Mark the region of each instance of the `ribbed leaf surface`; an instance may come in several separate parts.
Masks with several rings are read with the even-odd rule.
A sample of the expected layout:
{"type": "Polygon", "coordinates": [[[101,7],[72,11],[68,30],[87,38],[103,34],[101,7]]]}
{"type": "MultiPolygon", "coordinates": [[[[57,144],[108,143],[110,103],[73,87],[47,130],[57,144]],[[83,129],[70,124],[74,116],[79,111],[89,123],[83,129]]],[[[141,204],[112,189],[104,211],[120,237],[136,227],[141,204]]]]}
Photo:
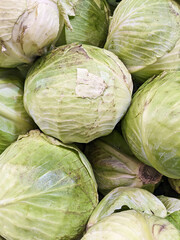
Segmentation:
{"type": "Polygon", "coordinates": [[[139,159],[147,164],[151,165],[161,173],[171,178],[180,178],[180,127],[179,123],[180,119],[180,94],[179,90],[180,84],[180,72],[172,72],[168,73],[164,73],[160,75],[153,80],[151,79],[142,85],[135,95],[130,108],[123,122],[123,129],[124,135],[127,140],[132,151],[139,159]]]}
{"type": "Polygon", "coordinates": [[[125,211],[120,213],[116,213],[109,216],[103,219],[89,229],[82,239],[83,240],[105,240],[103,239],[110,240],[141,240],[166,240],[180,240],[180,233],[170,222],[165,219],[159,217],[141,213],[133,210],[128,210],[130,211],[125,211]]]}
{"type": "Polygon", "coordinates": [[[102,219],[110,215],[115,212],[118,212],[123,211],[123,208],[136,210],[150,215],[153,215],[161,217],[166,217],[167,213],[166,209],[162,202],[155,196],[151,193],[146,190],[137,188],[123,187],[121,188],[117,188],[113,190],[103,198],[94,211],[90,218],[88,223],[88,227],[90,227],[98,222],[102,219]]]}
{"type": "Polygon", "coordinates": [[[106,50],[86,45],[71,44],[56,49],[36,63],[31,70],[25,83],[24,105],[26,109],[43,132],[47,134],[55,137],[66,143],[71,142],[88,142],[98,137],[109,134],[125,113],[131,101],[132,85],[131,76],[121,61],[113,54],[106,50]]]}
{"type": "Polygon", "coordinates": [[[15,141],[20,134],[24,134],[35,127],[35,125],[30,117],[29,117],[24,108],[23,101],[23,81],[22,77],[19,76],[17,71],[9,70],[5,70],[1,69],[0,72],[0,153],[13,142],[15,141]]]}
{"type": "Polygon", "coordinates": [[[82,233],[88,219],[97,203],[96,183],[95,183],[92,171],[86,158],[76,149],[72,147],[63,145],[59,142],[51,138],[45,136],[37,131],[33,131],[29,134],[22,137],[3,152],[0,158],[0,214],[0,235],[8,239],[29,240],[35,239],[44,240],[66,239],[67,240],[72,239],[82,233]]]}
{"type": "Polygon", "coordinates": [[[175,1],[169,0],[123,0],[119,4],[115,11],[110,25],[109,32],[105,48],[115,53],[125,64],[128,68],[131,73],[138,71],[149,65],[154,63],[160,58],[173,49],[176,43],[180,37],[180,30],[179,26],[180,22],[180,9],[175,1]]]}

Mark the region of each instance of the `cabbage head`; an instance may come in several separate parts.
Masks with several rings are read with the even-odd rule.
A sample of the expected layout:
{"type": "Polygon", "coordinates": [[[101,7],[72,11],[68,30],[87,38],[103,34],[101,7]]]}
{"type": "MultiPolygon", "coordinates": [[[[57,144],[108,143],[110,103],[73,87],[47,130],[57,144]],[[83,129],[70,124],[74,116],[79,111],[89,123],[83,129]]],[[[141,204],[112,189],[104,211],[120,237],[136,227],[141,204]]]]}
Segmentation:
{"type": "Polygon", "coordinates": [[[1,21],[0,36],[0,67],[14,67],[20,64],[25,63],[30,63],[34,60],[36,56],[41,56],[49,50],[50,46],[55,44],[61,32],[65,23],[68,28],[73,29],[69,21],[69,16],[74,16],[75,14],[73,9],[77,1],[77,0],[18,0],[1,0],[0,7],[0,17],[1,21]]]}
{"type": "Polygon", "coordinates": [[[0,69],[0,153],[2,153],[6,147],[7,147],[13,142],[17,139],[20,134],[24,134],[35,127],[33,120],[29,117],[24,108],[23,101],[23,87],[24,89],[23,79],[19,73],[19,72],[13,69],[12,70],[0,69]]]}
{"type": "Polygon", "coordinates": [[[19,64],[23,63],[27,63],[32,62],[35,56],[43,54],[47,49],[46,47],[53,42],[56,38],[58,34],[60,25],[59,22],[59,12],[57,4],[52,0],[11,0],[1,0],[0,11],[0,18],[3,19],[0,30],[0,67],[13,67],[19,64]]]}
{"type": "Polygon", "coordinates": [[[19,137],[18,140],[8,147],[0,156],[0,235],[6,239],[17,240],[30,240],[34,239],[53,240],[61,239],[66,240],[74,239],[81,235],[91,214],[97,203],[97,191],[96,184],[91,167],[85,156],[75,147],[69,145],[65,145],[58,141],[41,133],[37,130],[33,130],[27,134],[19,137]]]}
{"type": "Polygon", "coordinates": [[[180,102],[180,71],[175,72],[164,72],[154,79],[150,79],[141,86],[135,94],[133,98],[132,103],[125,117],[122,122],[122,128],[124,136],[132,151],[139,160],[155,168],[162,174],[171,178],[180,179],[180,102]]]}
{"type": "Polygon", "coordinates": [[[113,132],[107,136],[99,138],[91,142],[86,146],[85,150],[85,154],[92,165],[98,186],[99,191],[103,194],[106,194],[112,190],[117,187],[135,187],[144,188],[149,190],[154,191],[156,184],[160,182],[162,175],[157,171],[153,168],[143,163],[136,158],[133,154],[129,148],[127,144],[121,135],[117,130],[113,130],[113,132]]]}
{"type": "Polygon", "coordinates": [[[109,31],[106,43],[105,48],[116,54],[124,63],[136,79],[143,82],[153,75],[157,75],[163,71],[176,70],[180,70],[180,54],[179,56],[180,48],[180,6],[179,1],[171,0],[122,0],[115,10],[110,24],[109,31]]]}
{"type": "Polygon", "coordinates": [[[71,29],[66,25],[65,24],[58,41],[56,45],[59,46],[60,45],[69,44],[75,42],[89,44],[91,45],[103,47],[105,43],[107,36],[109,24],[109,19],[110,11],[107,3],[106,0],[77,0],[75,5],[74,10],[75,15],[70,17],[69,21],[71,25],[71,29]]]}
{"type": "Polygon", "coordinates": [[[110,240],[138,240],[142,239],[149,240],[180,240],[180,232],[176,229],[174,225],[167,220],[153,215],[149,215],[138,211],[132,210],[128,210],[122,212],[116,213],[104,218],[100,221],[88,229],[87,233],[83,236],[82,240],[105,240],[103,239],[110,240]]]}
{"type": "Polygon", "coordinates": [[[104,197],[97,206],[94,210],[88,222],[87,227],[88,228],[89,228],[104,218],[116,212],[121,212],[127,210],[134,210],[142,212],[151,215],[153,215],[164,218],[167,216],[167,211],[165,206],[164,205],[156,196],[144,189],[127,187],[118,187],[113,190],[104,197]]]}
{"type": "Polygon", "coordinates": [[[24,104],[27,111],[39,127],[45,134],[50,135],[66,143],[74,142],[87,143],[101,136],[110,134],[115,126],[124,115],[131,101],[132,89],[132,83],[131,76],[122,62],[112,53],[106,50],[96,47],[88,45],[84,45],[73,43],[73,44],[62,46],[52,51],[47,55],[43,57],[35,63],[29,72],[25,83],[24,104]]]}

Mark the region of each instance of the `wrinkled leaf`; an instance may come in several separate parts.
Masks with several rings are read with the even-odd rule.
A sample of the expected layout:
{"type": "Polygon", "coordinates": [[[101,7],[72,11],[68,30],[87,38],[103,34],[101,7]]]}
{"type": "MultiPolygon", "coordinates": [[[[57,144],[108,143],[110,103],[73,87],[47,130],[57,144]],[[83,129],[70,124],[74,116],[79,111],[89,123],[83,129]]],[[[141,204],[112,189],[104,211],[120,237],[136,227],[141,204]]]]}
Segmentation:
{"type": "Polygon", "coordinates": [[[105,240],[103,239],[110,240],[138,240],[142,239],[147,240],[180,240],[180,232],[167,220],[156,216],[150,215],[132,210],[122,212],[113,214],[109,216],[104,218],[89,229],[82,239],[83,240],[105,240]]]}
{"type": "Polygon", "coordinates": [[[150,215],[154,215],[160,217],[166,217],[167,214],[166,209],[162,202],[155,196],[151,193],[146,190],[137,188],[127,188],[123,187],[125,188],[117,188],[113,190],[103,198],[96,208],[93,212],[90,218],[88,223],[87,228],[89,228],[104,218],[111,215],[112,213],[121,211],[129,209],[137,210],[150,215]]]}
{"type": "MultiPolygon", "coordinates": [[[[169,67],[174,69],[176,64],[177,69],[179,69],[179,55],[177,50],[175,60],[178,59],[177,64],[169,63],[171,59],[169,52],[174,51],[173,49],[180,38],[180,30],[179,26],[180,22],[180,8],[176,2],[172,0],[144,0],[146,1],[138,0],[122,0],[115,10],[110,24],[108,37],[105,46],[105,48],[115,53],[125,64],[131,73],[135,73],[138,77],[138,71],[143,70],[145,67],[147,72],[147,78],[152,69],[154,71],[152,65],[160,60],[159,64],[164,61],[164,70],[169,67]],[[165,55],[169,53],[169,56],[165,55]]],[[[157,65],[157,69],[161,70],[157,65]]]]}
{"type": "Polygon", "coordinates": [[[171,178],[180,178],[180,134],[179,136],[180,127],[179,123],[180,119],[180,94],[179,90],[180,84],[180,71],[175,72],[163,73],[154,79],[150,79],[141,86],[135,94],[130,107],[125,117],[122,122],[122,126],[123,134],[132,151],[138,159],[147,164],[152,166],[162,174],[171,178]]]}
{"type": "Polygon", "coordinates": [[[158,197],[164,205],[166,207],[168,216],[165,218],[169,221],[180,231],[180,199],[169,197],[164,196],[162,195],[163,196],[158,196],[158,197]]]}
{"type": "Polygon", "coordinates": [[[85,149],[85,153],[87,157],[91,163],[94,171],[98,186],[99,191],[105,195],[112,190],[117,187],[135,187],[144,188],[154,192],[155,185],[161,180],[162,175],[153,168],[139,161],[132,153],[127,144],[120,134],[120,133],[115,130],[107,136],[103,137],[91,142],[87,145],[85,149]]]}
{"type": "Polygon", "coordinates": [[[107,4],[105,0],[78,0],[76,4],[73,9],[74,9],[74,15],[71,17],[69,17],[69,21],[68,25],[65,26],[62,32],[56,45],[58,46],[60,45],[69,44],[75,42],[89,44],[91,45],[103,47],[106,39],[108,30],[109,22],[109,9],[107,4]]]}
{"type": "Polygon", "coordinates": [[[31,132],[24,136],[20,136],[18,140],[5,150],[0,157],[0,214],[0,234],[7,239],[31,240],[34,239],[53,240],[58,239],[73,239],[82,234],[88,219],[92,211],[97,204],[97,194],[96,185],[91,167],[86,158],[78,149],[72,146],[63,144],[55,139],[48,137],[36,130],[31,132]]]}
{"type": "Polygon", "coordinates": [[[57,48],[35,63],[29,72],[25,84],[24,105],[29,114],[43,132],[57,138],[66,143],[75,142],[86,143],[101,136],[109,134],[125,113],[131,101],[132,87],[132,81],[131,76],[122,62],[113,54],[106,50],[92,46],[78,44],[74,43],[57,48]]]}
{"type": "Polygon", "coordinates": [[[2,153],[6,147],[7,147],[13,142],[17,139],[20,134],[24,134],[31,129],[35,128],[35,124],[25,111],[23,104],[23,90],[24,86],[22,77],[18,71],[14,69],[11,70],[7,69],[0,69],[0,153],[2,153]]]}

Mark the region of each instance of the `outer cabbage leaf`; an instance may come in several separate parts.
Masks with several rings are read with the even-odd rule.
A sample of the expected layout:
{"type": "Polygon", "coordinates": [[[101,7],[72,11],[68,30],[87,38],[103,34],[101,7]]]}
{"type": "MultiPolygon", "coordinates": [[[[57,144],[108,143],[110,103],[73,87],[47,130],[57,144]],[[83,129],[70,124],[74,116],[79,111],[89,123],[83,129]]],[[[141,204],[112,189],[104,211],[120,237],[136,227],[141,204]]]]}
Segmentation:
{"type": "Polygon", "coordinates": [[[93,212],[88,222],[87,228],[89,228],[98,222],[102,219],[110,215],[115,212],[117,212],[129,209],[137,210],[150,215],[153,215],[161,217],[166,217],[167,213],[166,209],[162,202],[155,196],[151,193],[146,190],[137,188],[127,188],[123,187],[125,188],[117,188],[113,190],[103,198],[93,212]]]}
{"type": "Polygon", "coordinates": [[[74,15],[69,18],[69,25],[65,25],[63,30],[56,45],[58,46],[60,45],[69,44],[75,42],[83,43],[103,47],[107,36],[109,23],[109,9],[107,4],[105,0],[77,0],[77,3],[75,4],[74,11],[74,15]],[[69,26],[70,24],[71,28],[69,26]]]}
{"type": "Polygon", "coordinates": [[[175,70],[179,71],[180,69],[180,54],[179,56],[180,48],[180,39],[179,39],[172,50],[164,55],[164,56],[160,58],[154,63],[148,66],[141,70],[134,73],[133,75],[137,81],[142,82],[150,77],[154,75],[157,75],[164,71],[171,71],[175,70]]]}
{"type": "Polygon", "coordinates": [[[29,63],[33,61],[35,57],[44,54],[47,50],[49,46],[55,41],[64,24],[64,18],[59,13],[57,1],[51,0],[12,0],[8,1],[4,0],[1,0],[0,13],[1,26],[0,31],[0,67],[14,67],[22,63],[29,63]]]}
{"type": "Polygon", "coordinates": [[[12,70],[0,69],[0,153],[2,153],[6,147],[7,147],[13,142],[17,139],[20,134],[24,134],[35,127],[33,120],[29,117],[24,108],[23,101],[23,89],[24,87],[22,78],[18,71],[12,70]]]}
{"type": "Polygon", "coordinates": [[[161,195],[162,196],[158,196],[158,197],[165,206],[167,210],[167,214],[169,215],[174,212],[179,211],[180,211],[180,199],[169,197],[161,195]]]}
{"type": "Polygon", "coordinates": [[[74,10],[76,5],[78,1],[79,0],[56,0],[57,3],[59,8],[60,14],[61,15],[63,16],[65,24],[71,29],[72,29],[72,27],[69,20],[69,16],[75,16],[75,10],[74,10]]]}
{"type": "Polygon", "coordinates": [[[146,76],[147,71],[147,78],[152,73],[158,73],[161,69],[159,64],[164,64],[164,71],[168,68],[175,68],[179,69],[179,56],[178,51],[173,50],[180,38],[180,30],[179,26],[180,22],[180,6],[173,0],[123,0],[119,4],[115,10],[110,25],[108,37],[105,46],[105,48],[115,53],[125,64],[131,73],[135,74],[136,76],[144,74],[146,76]],[[170,63],[172,56],[168,54],[171,50],[176,57],[177,64],[170,63]],[[155,67],[151,65],[155,63],[155,67]],[[166,62],[169,65],[166,67],[166,62]],[[142,70],[144,72],[138,72],[142,70]]]}
{"type": "Polygon", "coordinates": [[[24,103],[26,110],[43,132],[57,138],[66,143],[75,142],[86,143],[101,136],[110,134],[115,126],[124,115],[131,101],[132,87],[132,81],[131,76],[122,62],[112,53],[106,50],[92,46],[75,44],[75,43],[57,48],[47,55],[36,62],[29,72],[28,76],[25,82],[25,86],[24,103]]]}
{"type": "Polygon", "coordinates": [[[28,135],[20,136],[18,140],[5,150],[0,157],[0,214],[0,234],[6,239],[32,240],[33,239],[53,240],[58,239],[73,239],[82,233],[89,217],[97,204],[97,191],[93,173],[91,167],[86,158],[77,148],[69,145],[65,145],[58,141],[37,131],[31,131],[28,135]]]}
{"type": "Polygon", "coordinates": [[[180,240],[180,233],[168,220],[155,216],[150,215],[132,210],[122,212],[113,214],[109,216],[104,218],[89,229],[82,239],[83,240],[105,240],[103,239],[110,240],[138,240],[142,239],[149,240],[180,240]]]}
{"type": "Polygon", "coordinates": [[[154,192],[155,185],[161,180],[162,175],[153,168],[143,163],[136,158],[132,153],[127,144],[123,138],[118,131],[114,130],[111,134],[93,141],[88,144],[85,149],[85,153],[87,157],[91,163],[94,171],[98,186],[99,191],[104,194],[106,194],[112,190],[117,187],[135,187],[144,188],[154,192]]]}
{"type": "Polygon", "coordinates": [[[180,231],[180,210],[175,212],[174,212],[165,218],[170,222],[180,231]]]}
{"type": "Polygon", "coordinates": [[[180,230],[180,199],[169,197],[164,196],[162,195],[163,196],[158,196],[158,198],[162,201],[165,206],[166,207],[168,216],[165,218],[169,221],[179,230],[180,230]]]}
{"type": "Polygon", "coordinates": [[[180,179],[180,127],[179,123],[180,119],[179,103],[180,99],[180,94],[179,90],[180,84],[180,71],[175,72],[163,73],[157,77],[146,82],[141,86],[135,94],[131,105],[125,117],[122,122],[122,129],[125,138],[136,157],[145,163],[152,166],[162,174],[168,177],[180,179]]]}

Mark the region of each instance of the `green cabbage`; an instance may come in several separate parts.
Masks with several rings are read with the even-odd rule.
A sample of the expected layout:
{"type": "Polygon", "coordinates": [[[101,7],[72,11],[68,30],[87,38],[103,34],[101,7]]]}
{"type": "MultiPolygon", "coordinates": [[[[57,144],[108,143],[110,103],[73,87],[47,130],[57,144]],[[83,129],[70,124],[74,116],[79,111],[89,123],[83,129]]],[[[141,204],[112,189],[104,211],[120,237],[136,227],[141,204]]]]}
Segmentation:
{"type": "Polygon", "coordinates": [[[117,187],[134,187],[145,188],[151,191],[154,191],[155,186],[161,179],[162,175],[153,168],[143,163],[136,158],[132,153],[127,144],[122,137],[118,131],[114,130],[111,134],[93,141],[88,144],[85,149],[85,154],[91,163],[94,171],[98,186],[99,191],[104,194],[106,194],[112,190],[117,187]]]}
{"type": "Polygon", "coordinates": [[[69,145],[65,145],[58,141],[41,133],[37,129],[27,134],[19,137],[17,141],[7,148],[0,156],[0,233],[5,239],[18,240],[28,240],[37,239],[50,240],[61,239],[68,240],[73,239],[81,235],[92,212],[96,206],[98,200],[96,184],[91,167],[85,156],[76,148],[69,145]]]}
{"type": "Polygon", "coordinates": [[[171,178],[180,179],[180,133],[179,135],[180,127],[179,123],[180,121],[180,71],[175,72],[163,73],[157,77],[146,82],[141,86],[135,94],[130,107],[125,117],[122,122],[122,128],[124,136],[128,143],[132,151],[138,159],[158,170],[162,174],[171,178]]]}
{"type": "Polygon", "coordinates": [[[66,143],[73,142],[77,142],[86,143],[101,136],[109,134],[125,113],[131,101],[132,87],[132,83],[131,76],[122,62],[112,53],[106,50],[92,46],[76,44],[75,43],[57,48],[41,59],[34,64],[29,73],[25,82],[24,103],[26,109],[29,114],[42,131],[47,134],[57,138],[66,143]]]}
{"type": "Polygon", "coordinates": [[[179,53],[180,49],[180,6],[177,1],[171,0],[122,0],[115,10],[111,21],[107,40],[105,46],[105,48],[116,54],[125,64],[131,73],[139,80],[144,81],[155,74],[157,75],[164,70],[180,70],[180,57],[179,53]]]}
{"type": "Polygon", "coordinates": [[[35,56],[41,55],[47,51],[47,46],[53,43],[57,37],[62,24],[64,24],[64,20],[59,13],[59,10],[56,2],[52,0],[33,0],[29,1],[25,0],[1,0],[0,11],[1,26],[0,31],[0,67],[13,67],[18,65],[22,63],[29,63],[34,60],[35,56]]]}
{"type": "Polygon", "coordinates": [[[156,216],[150,215],[132,210],[122,212],[113,214],[103,219],[91,227],[84,236],[81,240],[105,240],[103,239],[110,240],[143,240],[141,239],[148,240],[180,240],[180,232],[167,220],[156,216]]]}
{"type": "Polygon", "coordinates": [[[71,29],[66,25],[65,25],[63,30],[56,45],[58,46],[60,45],[69,44],[75,42],[83,43],[103,47],[107,36],[109,23],[109,9],[107,4],[105,0],[77,0],[77,1],[74,8],[75,15],[69,18],[69,22],[70,22],[72,28],[71,29]]]}
{"type": "Polygon", "coordinates": [[[151,193],[146,190],[137,188],[124,187],[120,187],[113,190],[103,198],[93,212],[88,222],[87,228],[89,228],[98,222],[102,219],[108,216],[115,212],[120,212],[128,209],[132,209],[138,211],[151,215],[154,215],[163,218],[167,216],[167,212],[165,207],[161,201],[155,196],[151,193]]]}
{"type": "Polygon", "coordinates": [[[23,89],[24,87],[22,78],[18,71],[12,70],[0,69],[0,153],[2,153],[6,147],[8,147],[11,143],[15,141],[20,134],[24,134],[35,127],[35,125],[31,118],[29,117],[24,108],[23,101],[23,89]]]}

